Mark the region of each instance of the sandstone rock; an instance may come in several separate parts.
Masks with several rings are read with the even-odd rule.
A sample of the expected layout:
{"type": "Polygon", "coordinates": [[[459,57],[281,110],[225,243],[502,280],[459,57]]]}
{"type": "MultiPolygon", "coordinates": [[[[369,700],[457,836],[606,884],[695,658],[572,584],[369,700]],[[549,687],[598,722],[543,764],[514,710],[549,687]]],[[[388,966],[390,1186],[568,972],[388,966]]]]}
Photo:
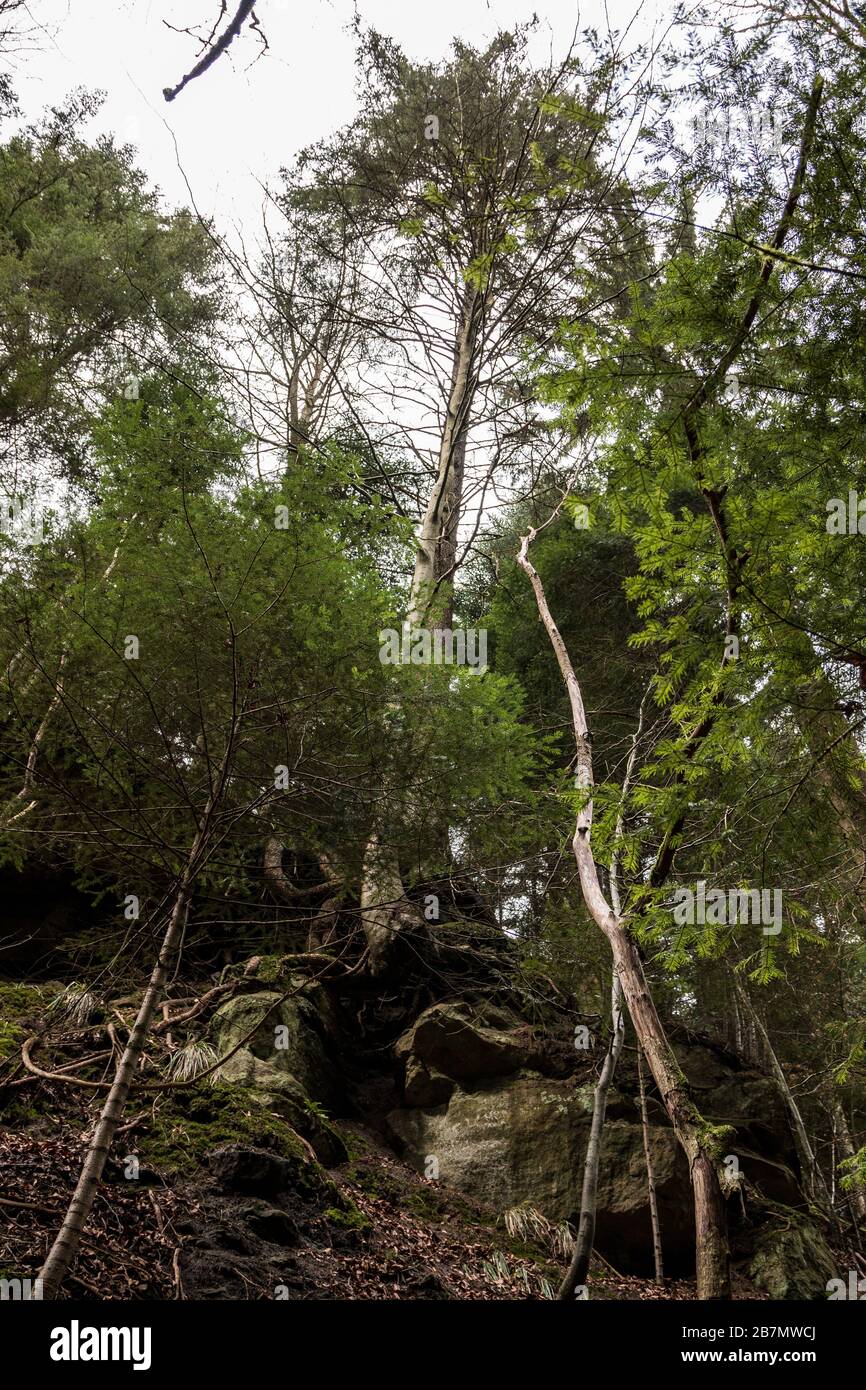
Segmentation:
{"type": "Polygon", "coordinates": [[[242,1048],[223,1064],[219,1072],[220,1080],[246,1088],[253,1101],[274,1111],[288,1121],[295,1130],[309,1142],[318,1160],[326,1166],[332,1166],[345,1160],[347,1154],[344,1143],[337,1132],[310,1103],[310,1099],[294,1076],[287,1072],[281,1072],[269,1062],[255,1056],[246,1048],[242,1048]]]}
{"type": "Polygon", "coordinates": [[[827,1282],[839,1275],[837,1263],[819,1226],[801,1212],[790,1209],[786,1212],[776,1208],[770,1219],[756,1234],[754,1256],[749,1267],[749,1273],[756,1285],[775,1300],[814,1300],[827,1298],[827,1282]]]}
{"type": "MultiPolygon", "coordinates": [[[[391,1136],[406,1159],[421,1172],[427,1172],[430,1157],[437,1159],[439,1179],[501,1212],[527,1201],[553,1221],[575,1221],[579,1214],[583,1169],[593,1102],[593,1084],[530,1075],[500,1077],[487,1083],[462,1082],[440,1105],[418,1105],[430,1078],[417,1082],[418,1057],[411,1051],[407,1065],[408,1107],[390,1113],[387,1121],[391,1136]]],[[[621,1272],[651,1272],[651,1232],[645,1160],[639,1114],[634,1097],[615,1088],[610,1093],[600,1167],[596,1232],[596,1246],[621,1272]]],[[[693,1201],[687,1162],[657,1101],[651,1110],[650,1136],[666,1266],[670,1275],[693,1272],[694,1242],[693,1201]]],[[[741,1143],[741,1135],[749,1136],[754,1117],[740,1114],[729,1118],[736,1131],[729,1144],[755,1194],[792,1204],[802,1200],[794,1171],[773,1154],[790,1146],[790,1135],[771,1128],[772,1112],[767,1112],[768,1152],[759,1152],[741,1143]]],[[[750,1104],[764,1095],[761,1076],[748,1072],[742,1093],[750,1104]]],[[[438,1031],[420,1035],[420,1047],[443,1062],[438,1031]],[[426,1048],[431,1036],[436,1048],[426,1048]]],[[[717,1079],[726,1104],[733,1104],[720,1075],[717,1079]]],[[[417,1041],[408,1034],[400,1050],[417,1041]]]]}
{"type": "Polygon", "coordinates": [[[256,1030],[244,1047],[256,1058],[267,1063],[276,1073],[291,1075],[311,1098],[326,1105],[333,1105],[338,1097],[337,1073],[325,1044],[326,1027],[316,1004],[303,994],[278,1003],[281,995],[273,990],[238,995],[227,1002],[214,1015],[212,1026],[219,1055],[227,1053],[257,1024],[256,1030]]]}
{"type": "MultiPolygon", "coordinates": [[[[311,1145],[318,1160],[328,1167],[343,1161],[347,1155],[342,1139],[311,1101],[329,1106],[338,1102],[337,1070],[323,1037],[327,1036],[320,1007],[302,994],[277,1005],[244,1046],[229,1056],[218,1072],[220,1080],[248,1089],[252,1099],[283,1116],[311,1145]],[[276,1027],[286,1030],[277,1035],[276,1027]]],[[[213,1031],[220,1056],[229,1053],[281,996],[274,992],[257,992],[236,997],[224,1004],[214,1017],[213,1031]]]]}
{"type": "Polygon", "coordinates": [[[515,1028],[515,1020],[498,1010],[473,1008],[460,1001],[436,1004],[420,1015],[411,1029],[400,1038],[394,1049],[398,1059],[406,1063],[413,1059],[428,1070],[455,1079],[465,1080],[509,1075],[531,1065],[537,1053],[526,1030],[522,1035],[515,1028]]]}
{"type": "Polygon", "coordinates": [[[450,1078],[428,1066],[417,1057],[410,1055],[406,1063],[404,1087],[405,1102],[408,1106],[419,1107],[434,1107],[447,1102],[454,1091],[456,1083],[450,1078]]]}
{"type": "Polygon", "coordinates": [[[470,1091],[457,1088],[447,1104],[434,1109],[410,1109],[394,1111],[388,1117],[389,1128],[405,1152],[405,1158],[423,1173],[427,1156],[436,1156],[440,1180],[501,1211],[530,1199],[551,1217],[571,1216],[581,1181],[575,1163],[588,1122],[587,1098],[570,1083],[529,1078],[518,1078],[470,1091]]]}

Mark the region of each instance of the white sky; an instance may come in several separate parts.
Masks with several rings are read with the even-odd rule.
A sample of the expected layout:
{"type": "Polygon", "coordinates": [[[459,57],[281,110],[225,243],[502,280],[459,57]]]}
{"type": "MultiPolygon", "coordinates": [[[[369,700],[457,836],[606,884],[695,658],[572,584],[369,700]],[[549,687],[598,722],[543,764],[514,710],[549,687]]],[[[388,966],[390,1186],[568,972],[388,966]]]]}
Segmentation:
{"type": "MultiPolygon", "coordinates": [[[[260,0],[255,9],[271,45],[268,54],[250,66],[259,50],[256,35],[246,31],[203,77],[189,84],[171,105],[163,101],[162,87],[175,85],[197,60],[197,45],[191,37],[173,32],[164,25],[210,25],[220,12],[217,0],[31,0],[31,19],[41,27],[37,48],[14,63],[13,82],[28,120],[78,86],[106,91],[106,103],[90,131],[110,130],[140,150],[139,163],[171,204],[190,202],[175,154],[173,135],[200,213],[216,215],[223,232],[238,224],[253,236],[260,219],[259,181],[269,178],[303,146],[328,134],[352,116],[354,109],[354,41],[349,27],[356,7],[352,0],[260,0]]],[[[357,7],[363,23],[394,37],[413,59],[435,59],[445,55],[453,35],[478,44],[501,28],[539,14],[538,61],[564,54],[576,25],[607,27],[603,0],[550,0],[534,5],[531,0],[360,0],[357,7]]],[[[645,0],[626,47],[638,33],[646,35],[671,8],[670,0],[645,0]]],[[[606,8],[611,28],[627,28],[641,0],[610,0],[606,8]]],[[[235,12],[236,0],[226,0],[229,13],[235,12]]]]}

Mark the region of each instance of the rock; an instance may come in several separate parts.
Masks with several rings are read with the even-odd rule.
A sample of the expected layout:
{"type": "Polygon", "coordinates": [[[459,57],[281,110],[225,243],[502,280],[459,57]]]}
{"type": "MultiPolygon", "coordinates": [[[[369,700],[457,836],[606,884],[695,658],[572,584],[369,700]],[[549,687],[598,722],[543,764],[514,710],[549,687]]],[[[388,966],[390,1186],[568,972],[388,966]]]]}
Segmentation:
{"type": "Polygon", "coordinates": [[[293,1190],[296,1185],[298,1165],[290,1160],[264,1150],[238,1145],[229,1145],[212,1151],[207,1157],[207,1166],[215,1182],[225,1191],[265,1196],[276,1196],[293,1190]]]}
{"type": "Polygon", "coordinates": [[[254,1102],[274,1111],[288,1121],[295,1130],[309,1142],[317,1159],[326,1166],[333,1166],[346,1160],[347,1152],[340,1135],[313,1106],[300,1084],[291,1074],[277,1070],[272,1064],[256,1057],[245,1048],[240,1048],[220,1069],[219,1080],[245,1088],[254,1102]]]}
{"type": "Polygon", "coordinates": [[[263,1240],[285,1247],[294,1247],[299,1244],[300,1236],[297,1224],[288,1213],[261,1201],[257,1201],[244,1206],[238,1214],[248,1227],[263,1240]]]}
{"type": "MultiPolygon", "coordinates": [[[[472,1090],[456,1089],[448,1104],[434,1109],[403,1109],[388,1115],[388,1126],[408,1163],[426,1173],[430,1156],[438,1160],[438,1179],[500,1212],[526,1201],[537,1207],[552,1221],[574,1220],[579,1211],[584,1159],[593,1103],[592,1086],[575,1087],[573,1082],[521,1076],[472,1090]]],[[[650,1222],[642,1134],[638,1124],[609,1121],[605,1128],[600,1171],[597,1234],[598,1247],[622,1270],[651,1257],[650,1222]]],[[[670,1129],[652,1125],[650,1137],[667,1253],[675,1265],[678,1254],[686,1264],[693,1255],[693,1224],[688,1168],[670,1129]]]]}
{"type": "Polygon", "coordinates": [[[266,1062],[276,1073],[291,1075],[307,1095],[327,1106],[332,1106],[339,1100],[340,1090],[337,1080],[337,1070],[324,1040],[328,1032],[328,1024],[316,1004],[305,993],[280,1002],[280,994],[270,990],[234,996],[214,1014],[212,1029],[220,1056],[226,1054],[254,1027],[254,1033],[244,1046],[254,1057],[266,1062]]]}
{"type": "Polygon", "coordinates": [[[438,1159],[438,1179],[501,1211],[530,1199],[554,1219],[571,1215],[581,1179],[574,1166],[589,1116],[586,1097],[567,1082],[547,1082],[534,1078],[519,1078],[472,1090],[456,1089],[447,1104],[434,1109],[409,1109],[393,1111],[386,1120],[410,1164],[424,1173],[428,1156],[438,1159]]]}
{"type": "Polygon", "coordinates": [[[227,1054],[258,1024],[249,1040],[223,1063],[218,1074],[221,1081],[246,1088],[253,1100],[282,1116],[310,1143],[317,1159],[328,1167],[344,1161],[347,1154],[342,1139],[317,1108],[319,1102],[329,1106],[339,1102],[338,1071],[327,1040],[337,1029],[320,994],[314,1001],[303,994],[281,1002],[279,993],[259,991],[234,997],[217,1011],[212,1026],[219,1055],[227,1054]]]}
{"type": "Polygon", "coordinates": [[[756,1234],[754,1255],[749,1266],[749,1274],[757,1286],[775,1300],[809,1300],[826,1299],[828,1282],[839,1275],[836,1261],[821,1230],[816,1223],[801,1212],[774,1207],[772,1215],[756,1234]]]}
{"type": "MultiPolygon", "coordinates": [[[[467,1021],[468,1008],[449,1005],[428,1010],[397,1045],[406,1062],[406,1107],[389,1113],[386,1125],[399,1151],[420,1172],[429,1173],[429,1158],[437,1160],[439,1179],[501,1212],[525,1202],[537,1207],[552,1221],[575,1221],[579,1215],[583,1168],[593,1103],[593,1084],[523,1073],[474,1082],[466,1077],[491,1058],[494,1068],[512,1067],[520,1050],[512,1031],[493,1027],[491,1021],[467,1021]],[[447,1096],[440,1072],[464,1074],[447,1096]],[[458,1051],[458,1039],[467,1041],[467,1053],[458,1051]]],[[[783,1110],[769,1093],[773,1081],[746,1068],[734,1068],[707,1047],[707,1055],[690,1058],[703,1086],[714,1086],[712,1108],[702,1099],[711,1121],[733,1125],[730,1147],[754,1197],[794,1205],[803,1201],[791,1160],[792,1141],[783,1110]],[[727,1113],[718,1114],[717,1097],[727,1113]]],[[[596,1232],[596,1247],[622,1273],[651,1274],[652,1244],[645,1157],[639,1114],[628,1065],[609,1096],[600,1167],[596,1232]]],[[[694,1267],[693,1201],[688,1166],[657,1096],[651,1097],[649,1137],[654,1166],[666,1269],[671,1274],[692,1274],[694,1267]]],[[[754,1231],[750,1223],[747,1256],[752,1254],[754,1231]]]]}
{"type": "Polygon", "coordinates": [[[430,1068],[418,1058],[410,1055],[406,1063],[404,1089],[406,1105],[416,1107],[433,1107],[446,1103],[454,1092],[455,1082],[436,1070],[430,1068]]]}
{"type": "Polygon", "coordinates": [[[398,1059],[407,1064],[412,1060],[430,1072],[461,1080],[508,1075],[531,1065],[538,1055],[526,1028],[521,1034],[514,1026],[515,1020],[499,1011],[471,1007],[461,1002],[435,1004],[419,1016],[412,1028],[398,1040],[395,1050],[398,1059]]]}

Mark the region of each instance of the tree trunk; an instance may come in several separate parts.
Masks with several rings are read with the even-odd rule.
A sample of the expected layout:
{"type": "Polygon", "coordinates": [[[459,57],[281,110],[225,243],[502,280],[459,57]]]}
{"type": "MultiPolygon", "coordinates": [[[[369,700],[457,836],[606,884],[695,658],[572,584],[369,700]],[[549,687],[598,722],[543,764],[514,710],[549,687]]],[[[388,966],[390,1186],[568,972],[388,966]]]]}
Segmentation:
{"type": "Polygon", "coordinates": [[[98,1122],[94,1130],[73,1196],[57,1236],[39,1274],[43,1300],[53,1299],[76,1253],[82,1232],[90,1215],[106,1160],[124,1111],[133,1077],[151,1024],[183,934],[189,903],[189,882],[186,874],[176,897],[163,943],[147,989],[98,1122]]]}
{"type": "MultiPolygon", "coordinates": [[[[834,1131],[838,1145],[839,1152],[844,1159],[854,1158],[856,1150],[850,1131],[844,1109],[839,1098],[835,1097],[833,1101],[833,1111],[834,1131]]],[[[859,1244],[861,1226],[866,1224],[866,1194],[860,1185],[844,1189],[857,1238],[859,1244]]]]}
{"type": "Polygon", "coordinates": [[[623,992],[615,970],[612,977],[611,1000],[612,1033],[595,1091],[591,1126],[584,1166],[579,1227],[570,1265],[558,1292],[558,1299],[564,1301],[571,1300],[577,1287],[585,1285],[591,1259],[595,1230],[599,1165],[607,1097],[621,1051],[624,1037],[623,992]]]}
{"type": "Polygon", "coordinates": [[[768,1033],[757,1013],[747,992],[738,975],[734,974],[734,983],[744,1009],[762,1043],[774,1077],[787,1109],[808,1196],[815,1202],[829,1202],[829,1197],[823,1175],[818,1167],[813,1149],[808,1137],[800,1110],[788,1084],[784,1071],[771,1044],[768,1033]]]}
{"type": "Polygon", "coordinates": [[[447,592],[440,622],[447,626],[451,619],[451,593],[456,563],[457,531],[461,514],[465,452],[475,385],[473,369],[479,325],[479,299],[477,291],[467,288],[456,333],[452,374],[444,424],[439,446],[437,474],[418,533],[415,562],[406,622],[410,626],[419,626],[424,622],[436,586],[447,580],[447,592]]]}
{"type": "MultiPolygon", "coordinates": [[[[695,1203],[696,1259],[698,1298],[707,1300],[728,1299],[731,1295],[725,1188],[722,1181],[721,1146],[725,1131],[717,1131],[704,1120],[691,1098],[688,1085],[666,1036],[649,989],[636,943],[608,909],[607,927],[602,927],[611,943],[633,1024],[676,1136],[688,1159],[695,1203]]],[[[578,858],[579,867],[589,850],[587,845],[578,858]]]]}
{"type": "MultiPolygon", "coordinates": [[[[477,291],[467,288],[455,337],[454,358],[445,420],[439,446],[437,474],[417,536],[414,568],[404,629],[422,627],[431,611],[439,627],[452,625],[452,594],[456,563],[457,533],[461,512],[466,442],[475,387],[473,368],[479,324],[479,299],[477,291]],[[434,595],[441,583],[445,590],[434,605],[434,595]]],[[[370,974],[380,974],[388,968],[392,952],[402,931],[420,923],[420,916],[404,894],[398,854],[384,828],[384,815],[375,819],[365,848],[361,876],[361,917],[369,951],[370,974]]],[[[384,804],[388,801],[387,784],[380,795],[384,804]]]]}
{"type": "Polygon", "coordinates": [[[92,1135],[73,1195],[61,1226],[39,1274],[43,1299],[53,1299],[76,1253],[81,1235],[91,1212],[108,1153],[123,1115],[133,1078],[151,1025],[184,935],[191,893],[204,851],[211,834],[213,813],[225,790],[236,744],[238,719],[235,715],[215,786],[205,806],[182,873],[162,944],[127,1044],[113,1079],[106,1102],[92,1135]]]}
{"type": "Polygon", "coordinates": [[[639,952],[620,915],[614,912],[603,895],[591,848],[593,770],[590,740],[581,690],[565,644],[549,609],[541,580],[528,558],[528,547],[536,532],[530,531],[521,543],[518,560],[533,585],[537,606],[558,662],[569,697],[577,757],[577,786],[585,791],[588,798],[578,814],[572,846],[577,865],[583,899],[590,914],[609,941],[633,1025],[675,1133],[688,1161],[695,1201],[696,1261],[699,1299],[710,1300],[731,1298],[730,1270],[725,1199],[721,1163],[721,1145],[728,1133],[706,1123],[693,1101],[686,1081],[662,1026],[646,977],[639,952]]]}
{"type": "Polygon", "coordinates": [[[637,1052],[637,1060],[643,1140],[647,1173],[648,1192],[653,1242],[655,1281],[661,1285],[664,1281],[663,1257],[654,1170],[650,1142],[647,1106],[643,1067],[642,1050],[638,1043],[637,1052]]]}

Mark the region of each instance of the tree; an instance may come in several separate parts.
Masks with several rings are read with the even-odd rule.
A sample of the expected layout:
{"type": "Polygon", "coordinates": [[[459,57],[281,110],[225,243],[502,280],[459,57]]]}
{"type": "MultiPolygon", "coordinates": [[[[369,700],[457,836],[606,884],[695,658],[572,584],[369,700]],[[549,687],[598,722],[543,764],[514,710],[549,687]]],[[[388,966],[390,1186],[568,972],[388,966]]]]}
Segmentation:
{"type": "Polygon", "coordinates": [[[206,231],[184,210],[167,217],[127,148],[116,148],[109,139],[86,144],[80,126],[98,107],[98,99],[81,93],[44,120],[7,140],[0,150],[0,321],[0,419],[4,428],[3,472],[6,491],[20,490],[27,461],[54,457],[72,477],[86,476],[85,440],[88,416],[102,395],[128,387],[128,380],[157,359],[176,360],[192,348],[201,329],[212,322],[219,300],[212,274],[212,250],[206,231]]]}
{"type": "MultiPolygon", "coordinates": [[[[411,65],[394,43],[373,32],[361,36],[358,61],[363,77],[361,113],[349,128],[301,155],[286,194],[287,202],[338,216],[365,250],[369,274],[391,306],[385,324],[394,357],[383,392],[388,411],[407,417],[402,436],[422,467],[417,508],[420,518],[403,619],[407,631],[426,625],[450,630],[453,619],[453,583],[462,560],[457,539],[462,516],[485,497],[491,479],[539,437],[542,455],[557,446],[538,425],[525,384],[522,354],[550,346],[565,306],[590,310],[599,290],[595,279],[588,294],[583,276],[589,266],[616,281],[611,249],[621,235],[620,218],[611,211],[620,179],[607,129],[622,73],[600,57],[585,75],[571,51],[557,70],[535,71],[527,63],[528,29],[500,34],[481,52],[457,42],[447,64],[411,65]]],[[[413,922],[394,842],[393,786],[383,781],[364,866],[362,894],[373,956],[385,967],[390,942],[413,922]]]]}

